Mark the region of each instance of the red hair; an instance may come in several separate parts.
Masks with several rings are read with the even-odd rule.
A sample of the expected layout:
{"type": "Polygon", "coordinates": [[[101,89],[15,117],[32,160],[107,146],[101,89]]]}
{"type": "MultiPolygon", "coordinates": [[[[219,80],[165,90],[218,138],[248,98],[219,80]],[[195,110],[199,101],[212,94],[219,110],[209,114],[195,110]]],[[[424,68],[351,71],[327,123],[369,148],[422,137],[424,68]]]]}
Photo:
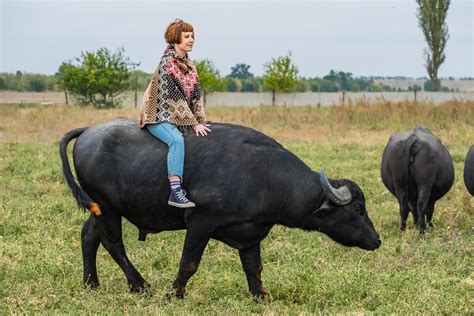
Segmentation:
{"type": "MultiPolygon", "coordinates": [[[[171,23],[170,24],[167,28],[164,36],[167,43],[170,44],[180,44],[181,42],[181,33],[184,32],[194,32],[193,27],[191,24],[187,23],[180,19],[177,19],[171,23]]],[[[193,36],[194,38],[194,33],[193,36]]]]}

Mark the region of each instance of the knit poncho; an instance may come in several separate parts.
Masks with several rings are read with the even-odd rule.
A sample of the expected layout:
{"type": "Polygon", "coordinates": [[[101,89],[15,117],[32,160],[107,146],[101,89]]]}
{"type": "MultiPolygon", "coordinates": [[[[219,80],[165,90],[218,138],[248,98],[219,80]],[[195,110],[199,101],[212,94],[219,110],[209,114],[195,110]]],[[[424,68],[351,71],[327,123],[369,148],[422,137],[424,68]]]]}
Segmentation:
{"type": "Polygon", "coordinates": [[[194,65],[187,55],[184,58],[179,56],[170,44],[165,51],[160,63],[154,73],[152,79],[145,92],[142,103],[140,114],[140,126],[143,127],[147,124],[153,124],[167,122],[175,125],[179,127],[189,127],[206,121],[204,110],[201,100],[201,91],[197,72],[194,65]]]}

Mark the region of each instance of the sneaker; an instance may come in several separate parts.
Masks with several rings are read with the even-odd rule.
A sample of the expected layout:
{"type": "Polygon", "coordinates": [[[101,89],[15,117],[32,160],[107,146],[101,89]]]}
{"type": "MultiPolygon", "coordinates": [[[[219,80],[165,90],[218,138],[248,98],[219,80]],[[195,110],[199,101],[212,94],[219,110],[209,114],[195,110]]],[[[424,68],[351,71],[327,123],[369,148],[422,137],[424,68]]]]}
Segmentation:
{"type": "Polygon", "coordinates": [[[168,202],[169,205],[174,206],[180,208],[186,208],[195,207],[195,203],[194,203],[190,201],[186,198],[186,192],[185,190],[181,188],[176,188],[178,189],[172,189],[171,192],[168,202]]]}

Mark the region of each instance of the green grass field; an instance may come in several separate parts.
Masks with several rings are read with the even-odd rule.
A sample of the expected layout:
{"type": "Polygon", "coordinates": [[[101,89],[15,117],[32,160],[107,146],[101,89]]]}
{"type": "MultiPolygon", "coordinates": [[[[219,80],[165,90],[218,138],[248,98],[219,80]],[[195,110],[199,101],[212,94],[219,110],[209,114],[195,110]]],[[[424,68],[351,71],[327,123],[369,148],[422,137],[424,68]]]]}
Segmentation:
{"type": "Polygon", "coordinates": [[[0,314],[70,314],[358,314],[473,314],[474,264],[474,200],[465,189],[462,177],[465,155],[474,141],[474,103],[452,102],[437,106],[408,103],[393,104],[381,101],[376,104],[350,104],[344,107],[322,108],[274,108],[268,107],[246,108],[211,108],[207,110],[210,120],[236,123],[250,126],[273,137],[298,156],[314,170],[324,167],[329,177],[352,179],[360,185],[366,195],[368,212],[383,241],[382,247],[373,252],[343,247],[321,234],[276,226],[262,243],[263,279],[270,296],[265,301],[257,302],[249,294],[237,251],[217,241],[211,241],[204,254],[199,270],[189,282],[185,299],[167,299],[166,295],[177,272],[185,231],[167,232],[148,236],[147,242],[138,242],[138,230],[124,219],[124,240],[130,259],[152,287],[143,294],[129,294],[125,276],[103,247],[99,248],[97,261],[101,287],[95,291],[82,286],[82,260],[80,244],[80,230],[88,215],[78,209],[63,179],[58,152],[58,141],[63,134],[73,128],[95,124],[116,116],[137,117],[134,109],[99,111],[89,108],[78,108],[63,106],[36,106],[0,105],[0,314]],[[391,133],[409,129],[423,124],[441,138],[453,157],[456,174],[455,182],[449,193],[437,203],[433,222],[435,227],[423,238],[413,226],[411,216],[406,233],[399,232],[398,204],[381,182],[379,168],[383,149],[391,133]]]}

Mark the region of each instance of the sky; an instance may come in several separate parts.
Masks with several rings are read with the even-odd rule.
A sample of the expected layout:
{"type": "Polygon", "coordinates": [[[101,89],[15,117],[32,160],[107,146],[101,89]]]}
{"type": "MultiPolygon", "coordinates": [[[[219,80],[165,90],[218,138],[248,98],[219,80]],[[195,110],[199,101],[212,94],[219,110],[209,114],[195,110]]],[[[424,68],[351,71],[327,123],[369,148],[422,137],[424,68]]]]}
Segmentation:
{"type": "MultiPolygon", "coordinates": [[[[149,73],[154,71],[166,45],[163,35],[167,25],[178,17],[192,24],[197,35],[193,51],[189,54],[192,59],[211,59],[222,75],[228,75],[238,62],[250,65],[250,72],[256,75],[263,75],[263,65],[274,58],[290,53],[301,77],[323,77],[332,69],[351,73],[355,76],[387,76],[428,77],[424,65],[424,50],[426,43],[417,21],[416,14],[417,5],[414,0],[283,1],[224,1],[89,1],[0,0],[0,72],[14,72],[18,70],[35,73],[54,74],[62,62],[79,57],[82,51],[92,51],[104,47],[114,50],[123,47],[130,60],[141,64],[137,68],[149,73]]],[[[474,0],[452,0],[447,19],[450,35],[445,52],[446,59],[439,72],[439,77],[474,77],[474,0]]]]}

